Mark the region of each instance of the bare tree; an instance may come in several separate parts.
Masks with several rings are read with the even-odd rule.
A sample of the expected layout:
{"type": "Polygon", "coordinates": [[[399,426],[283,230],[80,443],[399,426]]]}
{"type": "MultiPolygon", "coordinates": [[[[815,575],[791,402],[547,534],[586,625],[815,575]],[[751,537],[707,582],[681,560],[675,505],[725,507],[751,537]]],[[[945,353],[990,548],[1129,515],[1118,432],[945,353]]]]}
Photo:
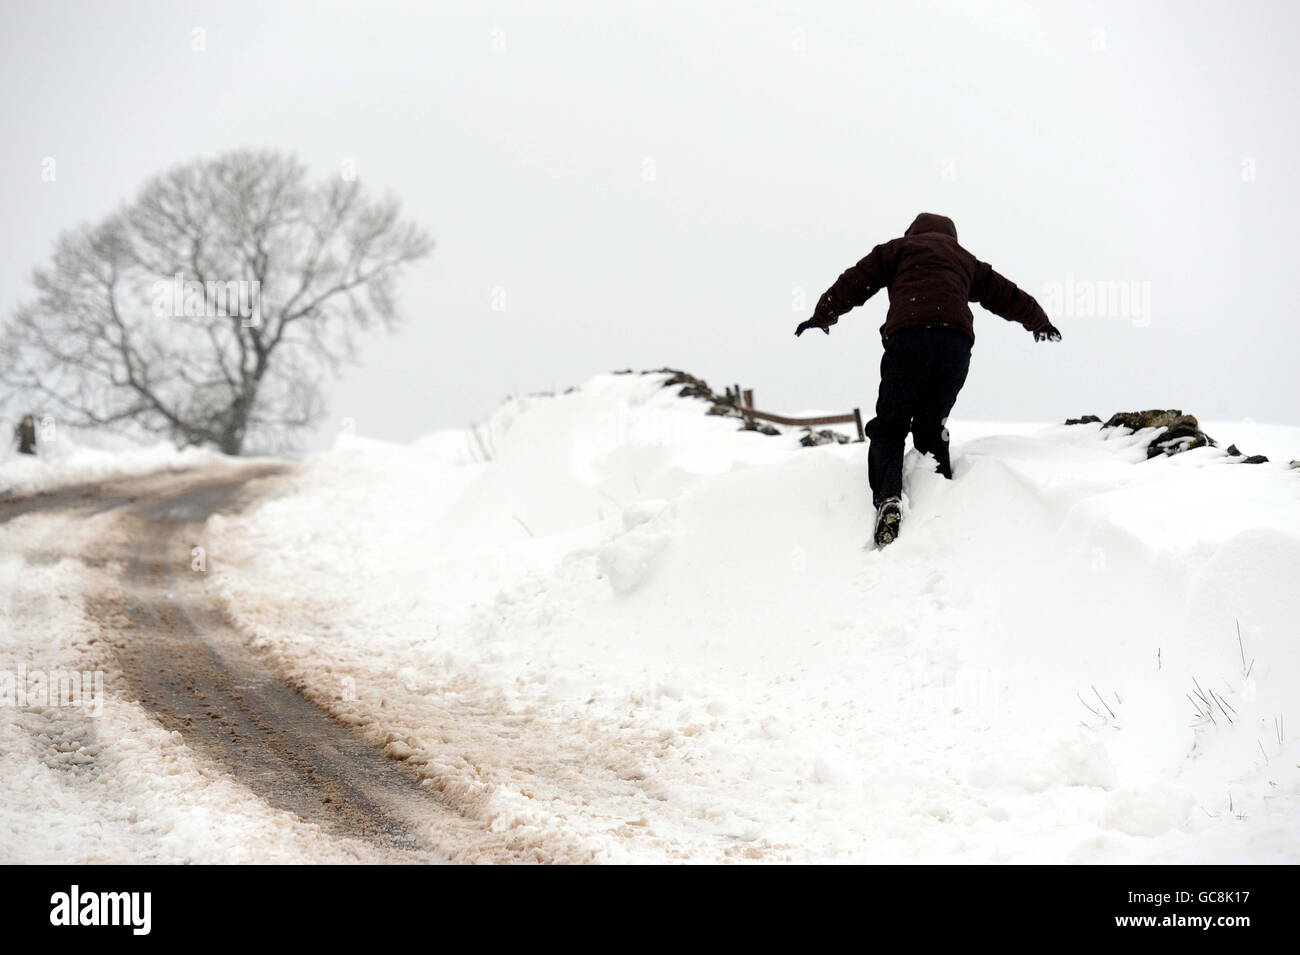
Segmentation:
{"type": "Polygon", "coordinates": [[[79,229],[60,238],[49,266],[34,271],[35,299],[19,307],[0,332],[0,379],[71,424],[165,435],[184,445],[210,444],[229,454],[240,454],[251,436],[267,447],[282,442],[323,415],[320,374],[355,356],[355,333],[378,325],[391,330],[398,324],[392,285],[404,266],[427,255],[433,246],[423,229],[401,218],[396,200],[367,198],[358,181],[341,177],[313,184],[298,160],[272,151],[239,151],[182,165],[149,180],[133,202],[98,225],[79,229]]]}

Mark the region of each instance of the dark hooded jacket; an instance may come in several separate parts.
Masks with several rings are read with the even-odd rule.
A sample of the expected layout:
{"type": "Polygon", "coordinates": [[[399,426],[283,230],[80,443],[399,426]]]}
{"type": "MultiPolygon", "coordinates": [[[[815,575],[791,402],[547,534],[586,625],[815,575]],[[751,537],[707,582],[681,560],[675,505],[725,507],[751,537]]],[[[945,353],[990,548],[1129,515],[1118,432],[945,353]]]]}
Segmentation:
{"type": "Polygon", "coordinates": [[[1035,299],[959,245],[953,220],[941,215],[923,213],[918,215],[903,237],[876,246],[865,258],[844,272],[819,300],[812,320],[817,326],[828,327],[837,323],[839,316],[862,304],[883,287],[888,289],[890,304],[881,333],[884,340],[901,328],[920,325],[939,325],[955,328],[974,342],[973,317],[967,302],[975,302],[1002,318],[1022,324],[1027,330],[1038,331],[1051,325],[1047,316],[1035,299]]]}

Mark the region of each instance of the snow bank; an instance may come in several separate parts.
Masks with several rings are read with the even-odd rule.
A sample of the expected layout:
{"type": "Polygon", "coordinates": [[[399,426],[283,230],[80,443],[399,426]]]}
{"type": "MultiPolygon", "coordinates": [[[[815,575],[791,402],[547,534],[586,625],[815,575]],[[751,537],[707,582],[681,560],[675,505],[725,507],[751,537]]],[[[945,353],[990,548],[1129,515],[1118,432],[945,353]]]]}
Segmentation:
{"type": "MultiPolygon", "coordinates": [[[[1279,464],[1241,465],[1214,448],[1145,461],[1148,434],[1086,427],[953,423],[955,480],[947,482],[910,454],[902,538],[883,553],[865,549],[871,521],[863,444],[799,448],[796,434],[757,436],[660,387],[662,375],[602,375],[570,394],[511,402],[474,434],[445,433],[405,447],[348,438],[288,476],[283,495],[240,517],[209,522],[207,543],[233,615],[314,697],[416,767],[446,802],[511,844],[547,860],[1191,861],[1300,859],[1300,779],[1295,741],[1282,729],[1300,682],[1294,622],[1300,609],[1300,474],[1279,464]]],[[[475,859],[469,845],[443,847],[452,858],[475,859]]],[[[1271,438],[1300,447],[1300,428],[1271,438]]],[[[1236,438],[1227,427],[1211,431],[1225,445],[1236,438]]]]}
{"type": "Polygon", "coordinates": [[[144,474],[162,470],[177,471],[213,463],[223,458],[215,452],[194,448],[179,450],[165,441],[146,446],[109,433],[61,426],[39,429],[38,455],[20,455],[8,437],[12,432],[12,425],[0,422],[5,440],[0,448],[0,496],[17,496],[44,492],[71,485],[144,474]]]}
{"type": "Polygon", "coordinates": [[[1288,426],[1255,422],[1251,419],[1236,421],[1216,421],[1204,422],[1202,428],[1224,447],[1234,443],[1247,455],[1262,454],[1268,456],[1272,462],[1286,464],[1293,460],[1300,460],[1300,428],[1288,426]]]}

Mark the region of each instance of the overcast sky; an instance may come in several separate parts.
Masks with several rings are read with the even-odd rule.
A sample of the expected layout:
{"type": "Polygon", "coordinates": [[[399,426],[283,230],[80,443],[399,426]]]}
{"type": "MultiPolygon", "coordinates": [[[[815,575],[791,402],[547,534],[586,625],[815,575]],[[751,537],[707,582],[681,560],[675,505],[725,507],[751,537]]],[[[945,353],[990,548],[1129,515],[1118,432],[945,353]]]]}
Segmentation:
{"type": "Polygon", "coordinates": [[[1055,316],[1065,342],[1051,346],[977,308],[973,369],[954,416],[1037,420],[1173,405],[1204,417],[1297,423],[1300,110],[1296,3],[746,3],[672,2],[64,3],[4,1],[0,80],[2,94],[0,307],[7,312],[29,292],[28,277],[62,231],[102,217],[132,196],[145,177],[177,162],[246,145],[292,150],[323,178],[350,160],[374,192],[392,191],[433,234],[438,248],[403,281],[404,331],[369,340],[361,361],[332,386],[330,419],[312,443],[323,444],[346,417],[365,435],[401,440],[484,417],[508,393],[562,388],[612,368],[684,367],[718,386],[736,380],[756,390],[759,407],[776,412],[874,405],[885,294],[845,317],[830,336],[791,334],[828,283],[877,243],[899,235],[919,210],[951,215],[963,245],[1040,299],[1072,291],[1055,316]],[[1115,282],[1135,293],[1121,316],[1089,314],[1087,294],[1115,282]],[[56,181],[41,181],[45,158],[56,160],[56,181]]]}

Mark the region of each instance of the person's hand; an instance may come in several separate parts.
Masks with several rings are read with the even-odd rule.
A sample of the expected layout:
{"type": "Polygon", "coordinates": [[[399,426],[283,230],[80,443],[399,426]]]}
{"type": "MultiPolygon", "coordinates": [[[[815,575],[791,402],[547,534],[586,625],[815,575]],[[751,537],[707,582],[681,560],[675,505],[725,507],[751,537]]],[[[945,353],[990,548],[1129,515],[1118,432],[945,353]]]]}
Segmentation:
{"type": "Polygon", "coordinates": [[[1049,323],[1045,328],[1034,332],[1034,338],[1036,342],[1048,341],[1049,342],[1060,342],[1062,338],[1061,332],[1054,326],[1049,323]]]}
{"type": "Polygon", "coordinates": [[[818,328],[829,336],[829,327],[818,323],[813,317],[797,325],[794,336],[798,337],[805,331],[811,328],[818,328]]]}

